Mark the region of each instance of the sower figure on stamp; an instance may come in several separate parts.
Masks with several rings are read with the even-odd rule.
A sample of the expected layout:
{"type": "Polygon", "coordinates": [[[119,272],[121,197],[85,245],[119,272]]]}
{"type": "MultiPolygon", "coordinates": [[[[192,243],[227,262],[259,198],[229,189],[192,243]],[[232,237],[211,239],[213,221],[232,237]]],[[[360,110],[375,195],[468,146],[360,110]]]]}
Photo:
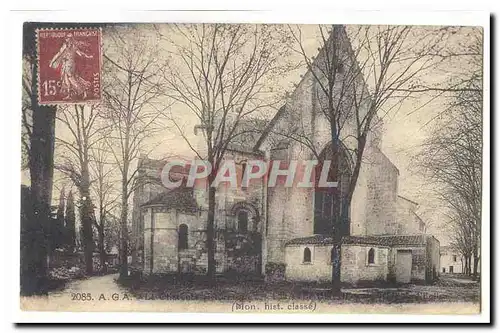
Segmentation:
{"type": "Polygon", "coordinates": [[[49,65],[53,68],[59,68],[61,75],[61,91],[66,93],[68,95],[63,99],[69,99],[72,92],[78,95],[83,95],[84,100],[87,95],[87,90],[91,88],[91,83],[84,79],[76,72],[75,59],[77,55],[89,59],[94,57],[86,53],[79,48],[87,44],[76,40],[70,32],[57,54],[52,59],[49,65]]]}

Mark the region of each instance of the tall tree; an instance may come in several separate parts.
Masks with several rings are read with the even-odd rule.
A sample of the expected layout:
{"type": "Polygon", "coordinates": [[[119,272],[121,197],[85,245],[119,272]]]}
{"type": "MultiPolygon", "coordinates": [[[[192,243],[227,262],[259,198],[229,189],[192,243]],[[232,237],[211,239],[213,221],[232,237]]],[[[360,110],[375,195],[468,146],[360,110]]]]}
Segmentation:
{"type": "Polygon", "coordinates": [[[147,35],[147,28],[125,27],[107,28],[104,32],[108,47],[104,55],[104,64],[105,78],[103,95],[105,100],[104,116],[113,130],[107,137],[106,141],[120,176],[120,226],[120,278],[128,276],[128,228],[129,200],[137,185],[135,177],[137,170],[132,169],[141,152],[145,152],[147,141],[158,131],[165,128],[161,121],[163,113],[169,106],[164,97],[164,80],[160,74],[163,70],[164,62],[160,57],[157,41],[147,35]]]}
{"type": "MultiPolygon", "coordinates": [[[[334,191],[333,209],[334,217],[332,234],[334,246],[334,259],[332,267],[332,290],[336,293],[340,293],[341,239],[345,233],[344,226],[348,225],[349,214],[352,198],[363,162],[365,149],[370,136],[386,114],[399,108],[404,100],[410,96],[413,86],[421,75],[435,66],[436,60],[426,52],[433,44],[436,39],[433,31],[414,31],[410,26],[354,26],[347,30],[343,25],[318,26],[319,53],[316,58],[310,55],[306,49],[300,27],[288,27],[295,40],[293,48],[304,60],[313,84],[313,92],[318,108],[329,124],[331,144],[330,150],[333,156],[331,175],[339,181],[346,171],[341,159],[346,158],[350,167],[346,188],[334,191]]],[[[278,129],[277,134],[299,142],[310,149],[317,158],[321,159],[321,147],[311,139],[315,137],[311,127],[298,123],[286,130],[278,129]]]]}
{"type": "Polygon", "coordinates": [[[22,109],[24,135],[23,146],[27,154],[27,161],[29,166],[31,185],[30,191],[32,207],[22,207],[30,210],[27,228],[21,237],[31,240],[25,243],[25,248],[21,253],[25,267],[22,267],[21,280],[21,292],[27,295],[47,293],[47,269],[46,265],[48,250],[48,228],[50,221],[50,207],[52,195],[55,118],[56,107],[50,106],[38,105],[37,92],[37,65],[35,30],[42,25],[31,23],[25,23],[23,27],[23,59],[26,70],[23,74],[23,105],[22,109]]]}
{"type": "Polygon", "coordinates": [[[65,130],[60,132],[68,135],[61,135],[56,139],[60,149],[65,153],[60,155],[56,168],[68,177],[78,189],[80,196],[79,214],[81,222],[82,237],[86,266],[86,272],[90,275],[93,271],[93,254],[94,244],[92,227],[94,214],[94,206],[92,202],[91,191],[91,185],[92,183],[90,165],[91,161],[91,149],[105,137],[104,132],[108,129],[101,120],[99,114],[100,110],[98,105],[94,104],[90,105],[78,105],[61,107],[58,113],[57,118],[59,124],[65,130]]]}
{"type": "MultiPolygon", "coordinates": [[[[466,262],[466,268],[468,272],[477,275],[480,257],[479,253],[480,248],[482,180],[482,91],[476,92],[461,92],[454,103],[454,109],[437,121],[436,127],[422,146],[422,150],[418,157],[419,165],[427,178],[431,180],[438,197],[448,209],[448,215],[450,219],[450,228],[452,244],[460,251],[466,262]]],[[[479,80],[478,85],[482,84],[479,80]]]]}
{"type": "Polygon", "coordinates": [[[480,259],[482,184],[482,147],[483,78],[483,33],[479,28],[448,27],[444,30],[450,38],[457,35],[462,37],[450,47],[433,54],[443,60],[450,74],[448,79],[438,85],[423,85],[418,89],[423,92],[431,92],[448,98],[441,109],[425,125],[433,126],[431,133],[421,146],[421,151],[416,157],[416,165],[428,180],[438,199],[446,206],[449,219],[448,229],[452,244],[464,257],[466,272],[477,275],[480,259]]]}
{"type": "Polygon", "coordinates": [[[56,218],[53,223],[54,225],[52,231],[52,245],[53,249],[60,248],[64,246],[65,242],[65,228],[64,224],[65,222],[64,218],[65,206],[65,193],[64,188],[61,188],[59,196],[59,201],[56,214],[56,218]]]}
{"type": "MultiPolygon", "coordinates": [[[[201,133],[203,143],[201,149],[188,134],[182,121],[187,116],[171,113],[170,120],[178,132],[197,156],[210,164],[213,171],[219,169],[229,145],[245,133],[239,127],[245,120],[262,116],[261,112],[276,107],[278,101],[272,88],[276,79],[287,71],[285,57],[287,51],[282,33],[277,26],[220,24],[196,24],[192,25],[176,25],[168,27],[169,31],[165,33],[161,32],[163,39],[169,43],[169,50],[176,61],[170,62],[165,71],[165,79],[169,88],[166,93],[173,101],[198,122],[197,128],[201,133]]],[[[208,204],[207,231],[208,280],[213,282],[215,278],[215,200],[216,188],[211,185],[215,178],[215,171],[209,174],[207,180],[208,204]]]]}
{"type": "Polygon", "coordinates": [[[114,176],[116,169],[109,159],[109,151],[107,146],[103,141],[92,148],[92,161],[91,166],[94,182],[92,188],[92,192],[95,199],[96,209],[96,216],[94,220],[94,226],[96,227],[98,236],[98,247],[100,255],[101,268],[104,272],[106,269],[106,248],[105,244],[106,236],[106,232],[114,225],[109,225],[108,220],[118,203],[119,198],[114,185],[116,180],[114,176]]]}
{"type": "Polygon", "coordinates": [[[66,240],[67,249],[71,253],[74,251],[76,243],[76,227],[75,206],[72,191],[70,191],[67,198],[66,205],[65,218],[66,240]]]}

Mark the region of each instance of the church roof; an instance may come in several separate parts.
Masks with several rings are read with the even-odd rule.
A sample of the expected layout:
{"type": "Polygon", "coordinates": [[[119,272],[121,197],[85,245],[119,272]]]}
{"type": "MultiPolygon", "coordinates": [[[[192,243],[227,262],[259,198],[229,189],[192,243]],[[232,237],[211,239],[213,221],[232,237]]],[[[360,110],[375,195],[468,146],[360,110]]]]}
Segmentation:
{"type": "Polygon", "coordinates": [[[357,244],[376,245],[385,246],[408,245],[422,245],[426,244],[427,239],[427,235],[386,235],[382,236],[348,236],[343,238],[343,244],[357,244]]]}
{"type": "MultiPolygon", "coordinates": [[[[384,235],[380,236],[344,236],[342,239],[342,244],[351,244],[387,246],[408,245],[422,245],[426,244],[427,238],[431,236],[425,235],[384,235]]],[[[324,235],[314,235],[312,236],[292,239],[285,244],[288,245],[304,245],[308,244],[315,245],[330,245],[334,243],[332,237],[324,235]]]]}
{"type": "Polygon", "coordinates": [[[296,238],[291,240],[286,243],[286,245],[302,245],[309,244],[320,245],[324,245],[333,244],[333,240],[332,237],[324,235],[318,234],[315,235],[306,237],[296,238]]]}
{"type": "Polygon", "coordinates": [[[163,192],[158,195],[149,201],[140,206],[142,207],[153,206],[159,206],[166,209],[176,209],[187,212],[195,212],[198,208],[197,203],[193,195],[193,188],[180,187],[167,191],[163,192]]]}
{"type": "Polygon", "coordinates": [[[234,137],[228,145],[228,149],[248,153],[258,153],[258,150],[253,148],[256,146],[269,122],[268,120],[255,118],[250,118],[246,119],[241,119],[234,133],[234,137]]]}
{"type": "Polygon", "coordinates": [[[285,113],[286,109],[285,105],[284,105],[280,107],[280,108],[271,120],[267,125],[267,126],[263,127],[262,133],[258,139],[255,143],[253,150],[259,150],[261,146],[264,141],[269,135],[275,126],[276,124],[283,115],[285,113]]]}

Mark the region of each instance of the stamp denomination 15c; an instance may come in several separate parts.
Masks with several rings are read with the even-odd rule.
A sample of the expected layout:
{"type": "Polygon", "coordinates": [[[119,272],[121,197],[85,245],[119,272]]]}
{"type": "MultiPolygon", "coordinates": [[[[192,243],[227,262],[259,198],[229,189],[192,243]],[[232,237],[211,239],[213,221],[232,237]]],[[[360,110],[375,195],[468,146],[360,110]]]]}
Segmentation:
{"type": "Polygon", "coordinates": [[[40,105],[55,104],[76,104],[100,101],[102,84],[101,79],[101,30],[97,28],[83,28],[81,29],[41,29],[37,31],[38,53],[38,101],[40,105]]]}

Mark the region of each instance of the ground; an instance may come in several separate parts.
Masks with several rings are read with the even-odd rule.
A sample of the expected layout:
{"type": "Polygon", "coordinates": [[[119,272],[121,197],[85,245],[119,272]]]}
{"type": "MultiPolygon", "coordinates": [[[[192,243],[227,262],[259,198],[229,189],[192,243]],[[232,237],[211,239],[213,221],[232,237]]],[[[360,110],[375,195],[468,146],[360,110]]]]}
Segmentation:
{"type": "Polygon", "coordinates": [[[224,279],[220,279],[215,287],[210,288],[199,282],[185,283],[176,283],[174,279],[162,278],[164,279],[145,282],[134,280],[126,281],[121,283],[135,297],[139,299],[202,300],[243,300],[247,301],[268,300],[309,300],[341,302],[382,303],[460,302],[479,302],[479,283],[471,280],[470,278],[458,276],[443,276],[439,281],[432,285],[421,285],[413,284],[394,286],[394,285],[363,287],[343,286],[341,297],[332,297],[329,285],[325,284],[295,283],[286,282],[272,283],[265,283],[261,281],[240,281],[236,282],[224,279]]]}
{"type": "Polygon", "coordinates": [[[213,288],[208,288],[197,283],[183,284],[163,279],[146,283],[133,280],[118,283],[118,274],[112,274],[71,281],[65,287],[50,293],[48,297],[21,297],[21,306],[22,310],[47,311],[93,311],[97,312],[110,311],[167,312],[266,312],[273,311],[331,313],[375,313],[470,314],[479,312],[479,283],[460,276],[443,276],[439,282],[433,285],[408,285],[393,287],[355,287],[345,286],[342,290],[342,297],[332,297],[327,285],[280,283],[269,284],[262,281],[239,281],[219,280],[218,285],[213,288]],[[204,305],[200,300],[210,301],[210,306],[204,305]]]}
{"type": "Polygon", "coordinates": [[[65,287],[50,293],[49,294],[49,298],[57,298],[59,297],[66,298],[70,295],[81,295],[91,293],[96,298],[102,294],[108,296],[115,294],[122,294],[127,293],[126,289],[117,283],[118,274],[112,274],[110,275],[96,276],[84,279],[75,280],[67,283],[65,287]]]}
{"type": "Polygon", "coordinates": [[[342,287],[342,297],[332,297],[328,285],[281,282],[269,284],[259,281],[240,281],[236,282],[221,279],[215,287],[209,288],[200,283],[176,283],[172,280],[165,278],[147,282],[139,282],[134,280],[118,283],[118,275],[114,274],[78,280],[68,283],[65,288],[51,293],[49,297],[65,297],[69,294],[82,296],[91,293],[92,297],[96,299],[100,297],[109,298],[114,294],[132,299],[161,300],[233,300],[237,301],[278,300],[308,300],[344,302],[380,303],[465,302],[479,302],[479,283],[462,276],[444,275],[435,285],[420,285],[412,284],[397,286],[373,287],[354,287],[350,286],[342,287]]]}

